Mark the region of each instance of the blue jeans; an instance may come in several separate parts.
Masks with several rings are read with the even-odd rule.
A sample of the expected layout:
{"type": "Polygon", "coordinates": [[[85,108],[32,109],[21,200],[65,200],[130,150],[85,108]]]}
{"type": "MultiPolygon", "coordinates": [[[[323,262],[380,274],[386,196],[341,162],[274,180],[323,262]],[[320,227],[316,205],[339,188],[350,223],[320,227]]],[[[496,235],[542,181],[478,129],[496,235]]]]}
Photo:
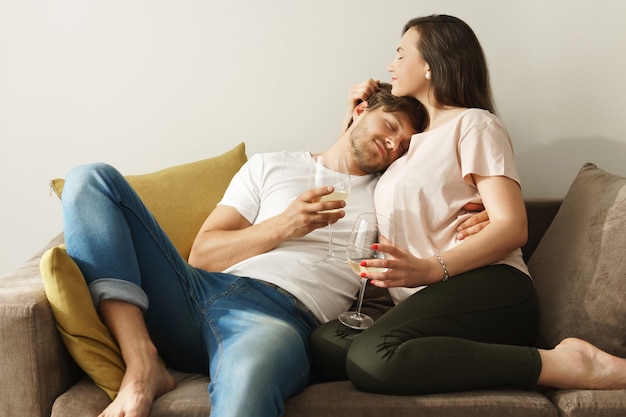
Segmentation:
{"type": "Polygon", "coordinates": [[[215,417],[236,416],[279,416],[283,413],[285,399],[301,391],[309,381],[308,337],[318,323],[314,317],[290,294],[257,280],[221,273],[209,272],[190,266],[179,254],[151,214],[121,174],[106,164],[91,164],[75,168],[67,176],[62,197],[66,250],[81,269],[96,304],[102,299],[115,299],[135,304],[144,310],[146,324],[153,341],[167,365],[180,371],[210,374],[211,415],[215,417]]]}

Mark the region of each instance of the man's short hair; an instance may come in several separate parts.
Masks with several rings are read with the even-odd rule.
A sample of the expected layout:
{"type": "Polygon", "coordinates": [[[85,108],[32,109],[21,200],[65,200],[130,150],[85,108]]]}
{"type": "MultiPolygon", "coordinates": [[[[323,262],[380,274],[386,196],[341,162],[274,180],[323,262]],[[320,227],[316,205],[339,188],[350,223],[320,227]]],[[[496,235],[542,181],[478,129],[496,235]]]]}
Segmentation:
{"type": "MultiPolygon", "coordinates": [[[[416,98],[407,96],[401,97],[394,96],[391,92],[392,85],[388,83],[379,83],[378,90],[367,99],[368,104],[367,109],[372,110],[382,107],[382,111],[395,113],[398,112],[405,114],[408,118],[410,122],[417,132],[422,132],[427,124],[428,116],[425,109],[416,98]]],[[[352,124],[351,120],[348,127],[352,124]]]]}

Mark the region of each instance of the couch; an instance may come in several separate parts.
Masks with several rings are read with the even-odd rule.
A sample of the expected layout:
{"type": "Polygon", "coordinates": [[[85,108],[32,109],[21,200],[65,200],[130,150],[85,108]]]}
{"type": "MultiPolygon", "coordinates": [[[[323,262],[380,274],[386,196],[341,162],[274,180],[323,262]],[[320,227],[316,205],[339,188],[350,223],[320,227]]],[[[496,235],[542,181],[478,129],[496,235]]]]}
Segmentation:
{"type": "MultiPolygon", "coordinates": [[[[626,356],[626,180],[588,163],[581,168],[566,196],[558,199],[526,199],[529,222],[529,239],[523,250],[539,293],[542,315],[537,346],[550,348],[567,335],[581,337],[616,355],[626,356]]],[[[59,234],[20,268],[0,278],[0,417],[79,417],[96,416],[109,403],[121,370],[115,345],[107,346],[107,335],[90,322],[77,327],[63,315],[64,303],[75,302],[72,293],[63,301],[50,282],[58,279],[61,285],[76,271],[63,255],[63,235],[59,234]]],[[[311,384],[302,393],[286,401],[286,416],[312,417],[337,416],[476,416],[487,417],[626,416],[626,390],[606,391],[536,389],[529,392],[502,386],[484,390],[420,396],[387,396],[359,392],[347,381],[311,384]]],[[[183,255],[188,252],[194,232],[216,202],[231,176],[246,159],[244,145],[240,144],[231,151],[219,156],[150,174],[128,177],[153,211],[183,255]],[[215,188],[213,198],[199,204],[199,213],[188,216],[195,197],[215,188]],[[181,217],[193,219],[181,226],[181,217]]],[[[210,408],[207,391],[208,376],[172,371],[178,388],[156,399],[150,416],[209,416],[210,408]]],[[[378,311],[384,304],[385,294],[372,287],[366,299],[367,308],[378,311]]],[[[94,311],[89,311],[74,320],[94,320],[94,311]]],[[[61,194],[63,180],[52,181],[54,191],[61,194]]]]}

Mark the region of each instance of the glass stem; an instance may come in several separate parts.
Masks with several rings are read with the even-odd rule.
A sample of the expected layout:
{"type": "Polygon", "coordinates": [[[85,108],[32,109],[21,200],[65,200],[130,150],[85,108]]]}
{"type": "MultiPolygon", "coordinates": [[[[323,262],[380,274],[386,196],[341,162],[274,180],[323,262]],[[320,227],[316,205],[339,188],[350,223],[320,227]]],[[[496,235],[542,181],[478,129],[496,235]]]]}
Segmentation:
{"type": "Polygon", "coordinates": [[[363,279],[362,278],[362,282],[358,298],[357,308],[356,311],[357,315],[361,315],[361,310],[362,304],[367,283],[367,278],[363,279]]]}
{"type": "Polygon", "coordinates": [[[334,258],[335,254],[334,256],[333,242],[332,233],[331,223],[329,223],[328,226],[328,239],[329,243],[328,252],[328,257],[334,258]]]}

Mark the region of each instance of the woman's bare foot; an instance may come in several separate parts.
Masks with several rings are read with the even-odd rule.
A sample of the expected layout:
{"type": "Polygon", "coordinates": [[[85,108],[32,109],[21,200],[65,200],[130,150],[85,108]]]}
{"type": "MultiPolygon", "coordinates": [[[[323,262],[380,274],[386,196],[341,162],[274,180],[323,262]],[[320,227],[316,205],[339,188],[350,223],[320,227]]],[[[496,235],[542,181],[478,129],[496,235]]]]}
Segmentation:
{"type": "Polygon", "coordinates": [[[538,381],[539,385],[565,389],[626,389],[626,360],[609,354],[587,342],[576,338],[569,338],[564,340],[552,350],[539,350],[542,361],[542,370],[538,381]]]}
{"type": "Polygon", "coordinates": [[[174,389],[175,387],[175,381],[158,357],[154,358],[145,358],[141,363],[134,363],[128,366],[122,381],[119,393],[112,403],[98,416],[101,417],[147,417],[150,411],[154,399],[174,389]]]}

